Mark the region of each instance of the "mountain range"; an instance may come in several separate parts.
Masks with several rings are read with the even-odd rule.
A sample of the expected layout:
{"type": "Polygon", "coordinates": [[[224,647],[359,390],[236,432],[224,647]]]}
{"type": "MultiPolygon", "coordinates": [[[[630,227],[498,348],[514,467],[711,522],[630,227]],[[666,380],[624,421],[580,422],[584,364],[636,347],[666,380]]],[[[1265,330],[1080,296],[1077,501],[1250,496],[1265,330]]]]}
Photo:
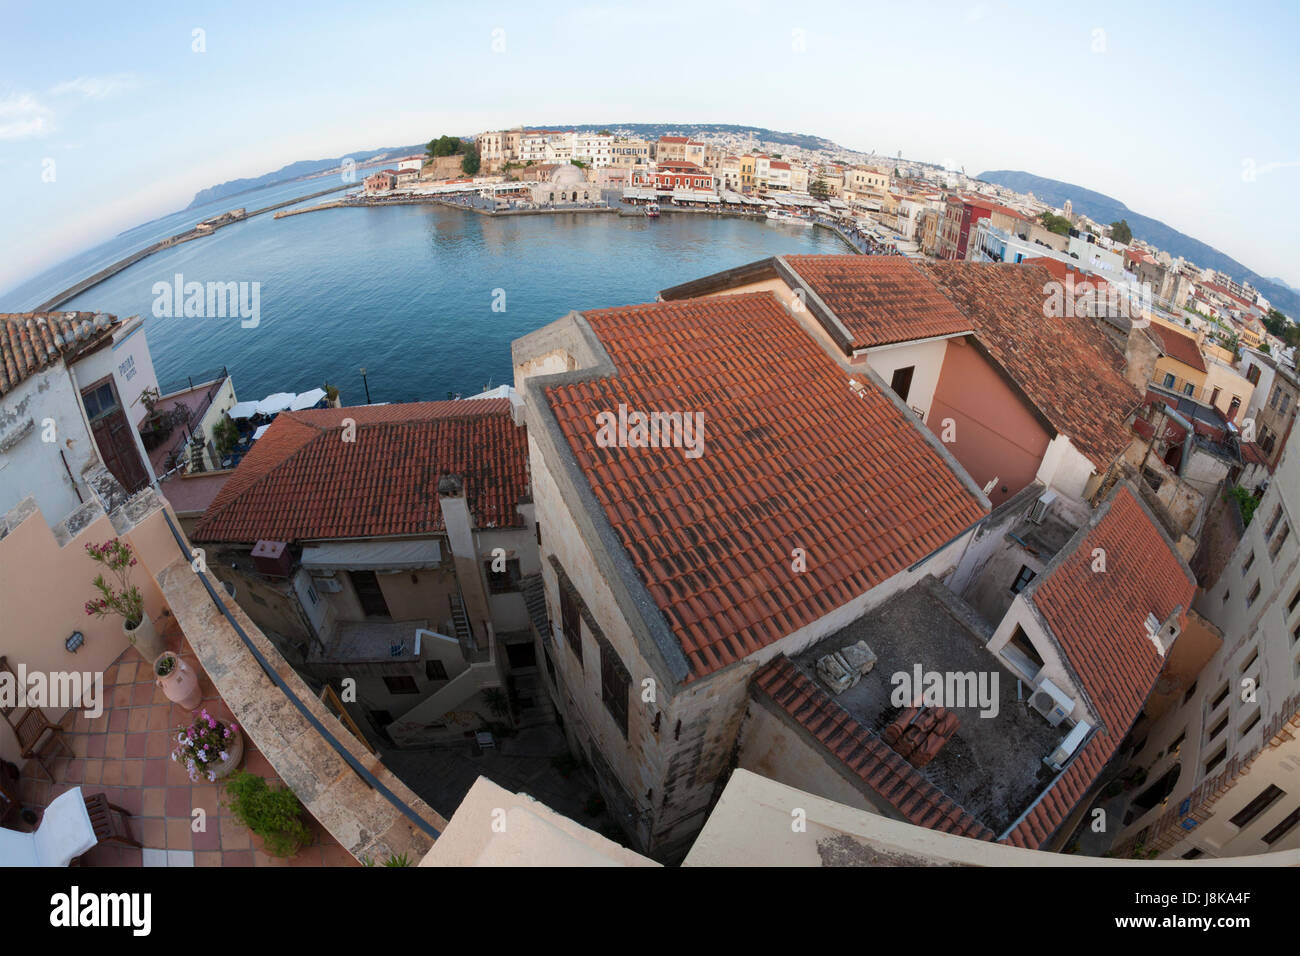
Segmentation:
{"type": "Polygon", "coordinates": [[[384,148],[355,152],[344,156],[328,159],[298,161],[259,177],[238,179],[203,189],[197,193],[187,209],[256,189],[325,172],[339,167],[346,158],[360,164],[370,161],[402,157],[425,151],[425,143],[410,146],[384,148]]]}
{"type": "Polygon", "coordinates": [[[1155,219],[1136,212],[1114,198],[1076,185],[1034,175],[1025,171],[995,170],[981,173],[975,179],[1005,187],[1020,193],[1028,193],[1059,208],[1069,199],[1075,213],[1082,213],[1099,223],[1108,224],[1122,219],[1126,220],[1134,236],[1175,257],[1181,256],[1201,268],[1214,268],[1240,281],[1247,281],[1266,296],[1273,307],[1291,316],[1300,316],[1300,293],[1282,280],[1261,276],[1226,254],[1155,219]]]}

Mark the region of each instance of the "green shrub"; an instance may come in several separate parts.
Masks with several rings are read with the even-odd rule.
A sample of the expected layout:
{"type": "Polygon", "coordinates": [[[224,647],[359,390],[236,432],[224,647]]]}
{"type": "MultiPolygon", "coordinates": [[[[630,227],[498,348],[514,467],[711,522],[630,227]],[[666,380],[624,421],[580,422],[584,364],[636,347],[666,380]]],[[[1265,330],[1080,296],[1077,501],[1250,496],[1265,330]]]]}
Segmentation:
{"type": "Polygon", "coordinates": [[[1251,493],[1241,486],[1234,486],[1227,490],[1229,496],[1236,499],[1240,509],[1244,525],[1249,526],[1259,502],[1258,498],[1254,497],[1251,493]]]}
{"type": "Polygon", "coordinates": [[[294,793],[286,787],[272,789],[262,777],[247,771],[240,771],[226,780],[225,787],[231,812],[246,827],[261,838],[266,853],[279,857],[291,857],[312,838],[310,831],[301,818],[303,807],[294,793]]]}

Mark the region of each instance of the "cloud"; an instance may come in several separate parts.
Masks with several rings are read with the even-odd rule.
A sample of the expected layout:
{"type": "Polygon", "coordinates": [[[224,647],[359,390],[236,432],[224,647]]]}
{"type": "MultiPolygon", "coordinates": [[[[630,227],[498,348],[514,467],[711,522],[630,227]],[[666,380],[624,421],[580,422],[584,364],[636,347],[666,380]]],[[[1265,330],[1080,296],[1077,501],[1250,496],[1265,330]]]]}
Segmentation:
{"type": "Polygon", "coordinates": [[[29,94],[23,93],[9,95],[0,99],[0,140],[17,140],[42,136],[53,130],[53,113],[29,94]]]}
{"type": "Polygon", "coordinates": [[[104,99],[136,88],[138,83],[135,77],[128,73],[82,77],[61,83],[51,89],[51,94],[57,96],[75,93],[90,99],[104,99]]]}

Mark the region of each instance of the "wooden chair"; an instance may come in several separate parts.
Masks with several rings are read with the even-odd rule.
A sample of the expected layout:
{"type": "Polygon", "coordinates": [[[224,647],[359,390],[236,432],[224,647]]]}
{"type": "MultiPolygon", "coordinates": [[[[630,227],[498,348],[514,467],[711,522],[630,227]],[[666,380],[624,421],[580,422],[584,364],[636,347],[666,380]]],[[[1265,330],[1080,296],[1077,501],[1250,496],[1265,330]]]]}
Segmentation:
{"type": "Polygon", "coordinates": [[[130,818],[129,812],[108,801],[106,794],[98,793],[84,798],[87,811],[99,844],[113,843],[139,849],[143,845],[131,837],[128,822],[130,818]],[[115,812],[120,818],[114,817],[115,812]]]}
{"type": "MultiPolygon", "coordinates": [[[[53,783],[53,774],[44,762],[51,748],[62,748],[70,758],[75,756],[64,738],[62,727],[50,721],[39,707],[20,707],[15,704],[10,706],[0,706],[0,714],[10,726],[18,740],[21,756],[25,759],[34,759],[53,783]]],[[[17,687],[17,676],[7,661],[7,657],[0,656],[0,670],[9,673],[17,687]]]]}

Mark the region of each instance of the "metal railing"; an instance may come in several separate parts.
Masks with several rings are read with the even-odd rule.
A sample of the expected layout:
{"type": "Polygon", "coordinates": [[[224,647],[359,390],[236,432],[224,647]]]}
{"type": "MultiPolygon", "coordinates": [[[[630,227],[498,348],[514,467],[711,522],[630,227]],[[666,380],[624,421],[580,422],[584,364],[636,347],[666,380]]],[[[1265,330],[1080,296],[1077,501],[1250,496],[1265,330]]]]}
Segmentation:
{"type": "Polygon", "coordinates": [[[192,390],[197,387],[208,383],[224,381],[228,376],[228,369],[223,366],[214,370],[201,372],[193,375],[159,384],[158,389],[163,398],[178,392],[192,390]]]}

